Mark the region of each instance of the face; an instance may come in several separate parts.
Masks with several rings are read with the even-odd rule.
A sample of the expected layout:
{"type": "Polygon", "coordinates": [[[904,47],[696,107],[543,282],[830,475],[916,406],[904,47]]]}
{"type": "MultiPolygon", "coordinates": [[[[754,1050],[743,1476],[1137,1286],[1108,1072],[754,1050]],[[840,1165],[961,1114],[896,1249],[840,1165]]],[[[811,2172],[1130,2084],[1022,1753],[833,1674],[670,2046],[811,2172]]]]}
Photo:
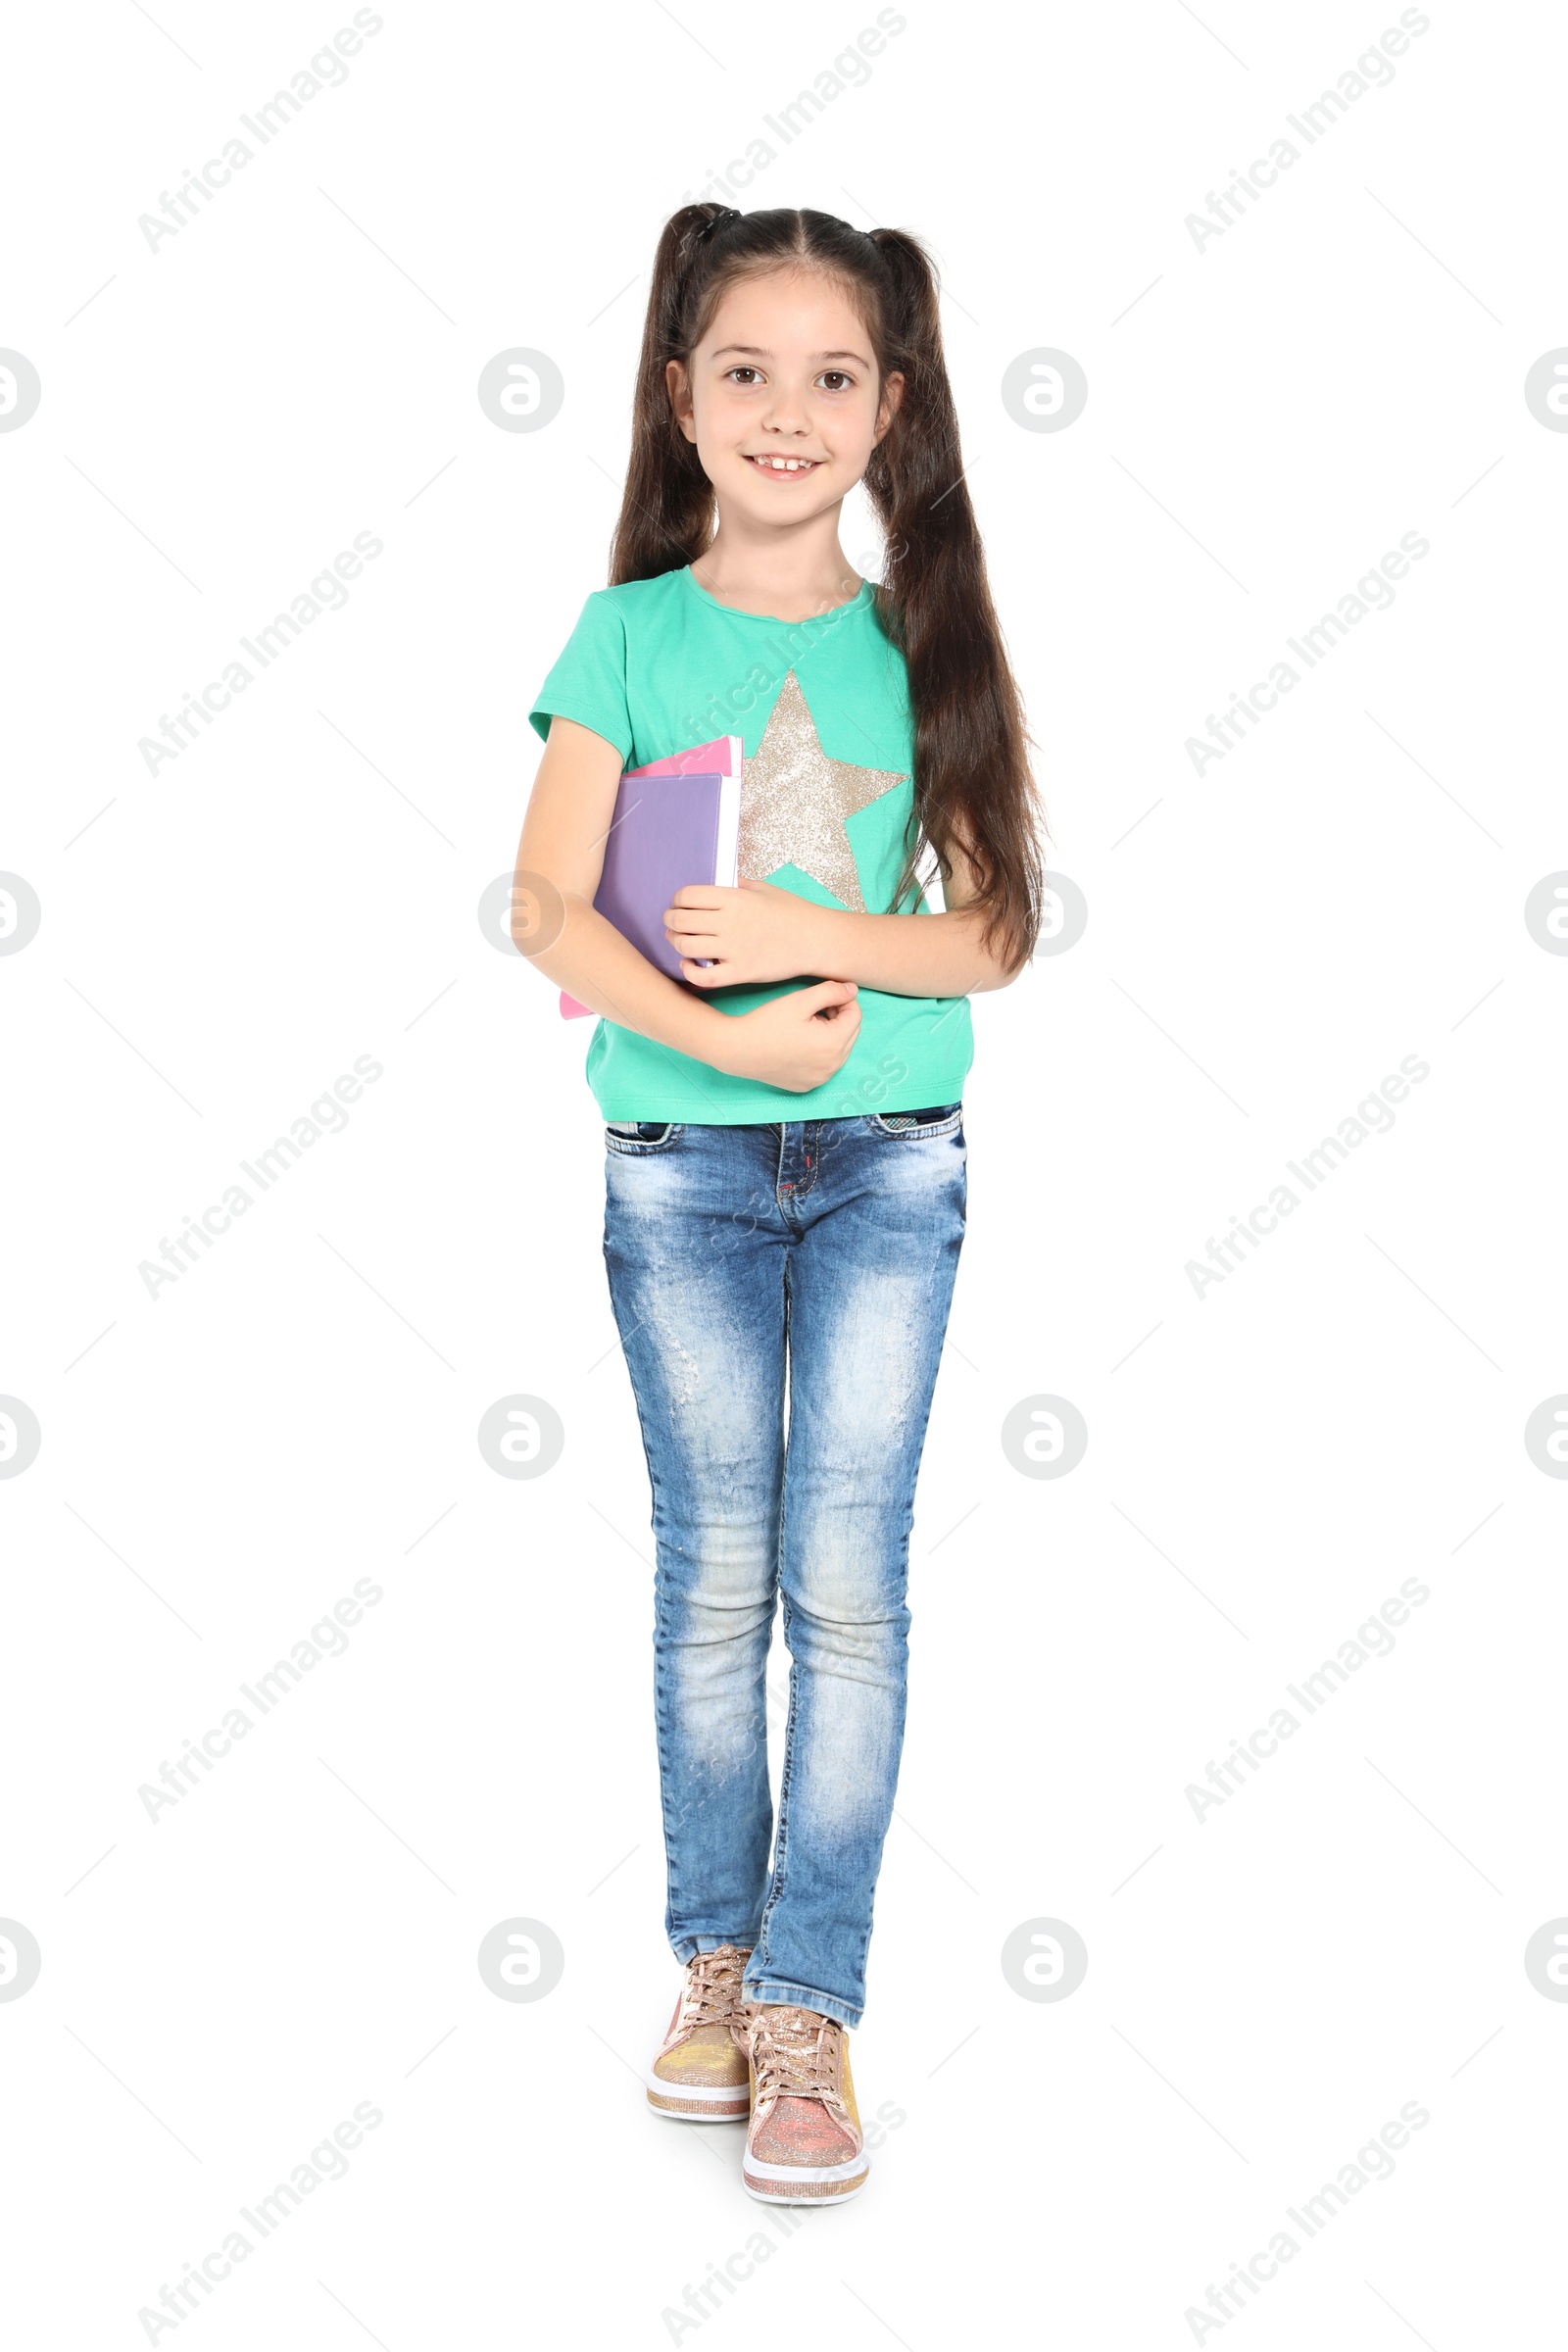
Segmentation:
{"type": "Polygon", "coordinates": [[[760,522],[799,522],[837,505],[861,477],[872,451],[890,426],[905,381],[898,372],[880,382],[865,326],[835,284],[815,271],[775,270],[735,283],[722,298],[708,333],[692,356],[690,375],[680,362],[670,362],[665,374],[675,412],[723,506],[760,522]]]}

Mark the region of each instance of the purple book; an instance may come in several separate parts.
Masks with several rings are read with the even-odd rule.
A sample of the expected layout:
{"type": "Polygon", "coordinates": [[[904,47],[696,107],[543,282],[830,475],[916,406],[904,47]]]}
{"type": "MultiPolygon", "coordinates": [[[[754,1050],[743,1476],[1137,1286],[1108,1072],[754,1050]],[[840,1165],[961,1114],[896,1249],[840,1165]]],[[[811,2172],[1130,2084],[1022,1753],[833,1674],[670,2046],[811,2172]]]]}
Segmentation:
{"type": "MultiPolygon", "coordinates": [[[[663,917],[677,890],[688,884],[711,882],[733,887],[736,878],[741,777],[714,771],[626,773],[620,780],[594,906],[657,967],[681,980],[680,956],[666,938],[663,917]]],[[[588,1010],[563,992],[562,1014],[570,1018],[588,1010]]]]}
{"type": "Polygon", "coordinates": [[[676,891],[686,884],[718,878],[722,791],[728,779],[714,771],[658,776],[622,777],[594,905],[651,962],[679,979],[680,956],[666,938],[663,917],[676,891]]]}

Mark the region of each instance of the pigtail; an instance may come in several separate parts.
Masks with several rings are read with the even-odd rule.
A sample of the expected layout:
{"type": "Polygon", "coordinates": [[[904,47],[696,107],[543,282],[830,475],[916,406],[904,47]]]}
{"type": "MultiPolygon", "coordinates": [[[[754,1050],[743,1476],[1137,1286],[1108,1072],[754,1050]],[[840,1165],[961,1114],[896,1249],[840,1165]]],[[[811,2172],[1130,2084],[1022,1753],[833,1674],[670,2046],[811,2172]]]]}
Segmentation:
{"type": "Polygon", "coordinates": [[[863,482],[886,542],[885,579],[876,601],[884,629],[905,656],[915,726],[914,831],[899,891],[899,903],[929,844],[947,880],[957,849],[975,869],[987,942],[1012,969],[1026,961],[1039,933],[1043,887],[1038,834],[1043,822],[1030,767],[1022,707],[990,592],[982,544],[964,479],[958,425],[943,351],[937,282],[927,254],[915,238],[899,229],[870,231],[888,280],[885,372],[902,369],[906,385],[894,421],[870,457],[863,482]]]}
{"type": "Polygon", "coordinates": [[[634,393],[631,451],[620,513],[611,545],[610,585],[655,577],[694,563],[712,540],[714,496],[694,445],[682,433],[671,409],[665,373],[668,359],[687,355],[681,347],[693,273],[701,259],[710,262],[711,224],[726,209],[707,202],[683,207],[665,222],[656,254],[634,393]]]}

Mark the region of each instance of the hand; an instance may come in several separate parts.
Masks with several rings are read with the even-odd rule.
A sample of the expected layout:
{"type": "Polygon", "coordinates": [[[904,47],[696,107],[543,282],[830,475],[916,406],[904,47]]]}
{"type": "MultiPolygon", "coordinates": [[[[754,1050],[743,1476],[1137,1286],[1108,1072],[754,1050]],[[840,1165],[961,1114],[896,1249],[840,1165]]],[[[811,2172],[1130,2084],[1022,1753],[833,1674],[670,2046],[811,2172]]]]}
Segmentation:
{"type": "Polygon", "coordinates": [[[724,1018],[723,1060],[714,1057],[713,1065],[732,1075],[749,1078],[792,1092],[805,1094],[826,1083],[848,1059],[861,1022],[855,982],[823,981],[773,1000],[742,1015],[724,1018]]]}
{"type": "Polygon", "coordinates": [[[743,880],[736,889],[714,885],[693,885],[680,888],[664,916],[666,936],[681,955],[683,978],[700,988],[766,984],[818,972],[829,958],[824,952],[821,917],[830,911],[765,881],[743,880]],[[701,968],[697,958],[711,958],[710,969],[701,968]]]}

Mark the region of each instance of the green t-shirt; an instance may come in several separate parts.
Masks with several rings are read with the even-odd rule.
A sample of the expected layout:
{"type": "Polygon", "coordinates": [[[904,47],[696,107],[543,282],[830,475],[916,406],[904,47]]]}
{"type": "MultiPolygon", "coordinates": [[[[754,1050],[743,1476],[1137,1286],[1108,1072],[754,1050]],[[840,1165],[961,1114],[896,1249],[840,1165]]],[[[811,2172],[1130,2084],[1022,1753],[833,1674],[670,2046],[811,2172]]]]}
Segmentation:
{"type": "MultiPolygon", "coordinates": [[[[848,604],[800,623],[736,611],[713,598],[686,568],[592,593],[528,714],[541,738],[559,713],[613,743],[625,766],[639,766],[733,732],[744,740],[740,870],[820,904],[890,913],[912,806],[912,738],[906,664],[876,619],[869,580],[848,604]]],[[[724,1073],[606,1019],[597,1022],[585,1072],[605,1120],[677,1120],[719,1125],[853,1116],[957,1102],[973,1053],[968,999],[901,996],[860,988],[861,1025],[850,1057],[825,1087],[799,1094],[724,1073]]],[[[715,990],[708,1001],[735,1015],[808,981],[715,990]]],[[[923,900],[906,901],[906,920],[927,915],[923,900]]]]}

